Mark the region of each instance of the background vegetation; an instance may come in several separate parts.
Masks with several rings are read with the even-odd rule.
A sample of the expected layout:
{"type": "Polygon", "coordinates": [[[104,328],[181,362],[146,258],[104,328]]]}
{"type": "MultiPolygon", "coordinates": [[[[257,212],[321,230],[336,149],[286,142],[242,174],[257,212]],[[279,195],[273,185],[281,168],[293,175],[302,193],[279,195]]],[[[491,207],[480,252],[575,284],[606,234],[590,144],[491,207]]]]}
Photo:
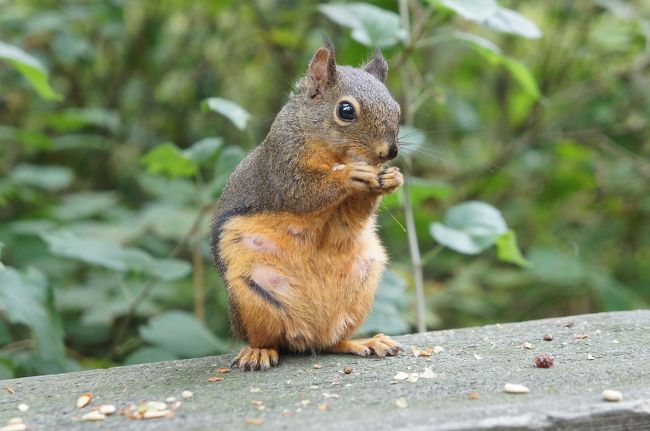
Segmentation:
{"type": "Polygon", "coordinates": [[[138,1],[0,0],[0,244],[0,378],[202,355],[233,350],[225,313],[225,292],[210,261],[207,239],[210,214],[228,175],[243,155],[260,141],[326,32],[334,39],[340,64],[360,64],[376,45],[381,47],[390,64],[388,86],[404,108],[401,167],[410,174],[408,187],[382,204],[379,230],[393,261],[364,330],[394,333],[589,312],[647,307],[650,297],[650,136],[650,10],[647,2],[553,0],[541,2],[478,0],[374,1],[370,4],[318,4],[304,0],[138,1]]]}

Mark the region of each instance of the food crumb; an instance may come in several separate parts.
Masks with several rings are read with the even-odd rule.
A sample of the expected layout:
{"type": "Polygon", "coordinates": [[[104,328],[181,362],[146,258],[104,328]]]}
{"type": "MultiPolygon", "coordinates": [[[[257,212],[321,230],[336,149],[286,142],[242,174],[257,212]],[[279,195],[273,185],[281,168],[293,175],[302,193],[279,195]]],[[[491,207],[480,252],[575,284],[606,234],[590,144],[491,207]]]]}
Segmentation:
{"type": "Polygon", "coordinates": [[[508,383],[504,385],[503,391],[507,393],[516,394],[524,394],[529,392],[529,389],[523,385],[519,384],[516,384],[508,383]]]}
{"type": "Polygon", "coordinates": [[[550,368],[554,363],[554,358],[551,354],[547,353],[537,355],[534,359],[534,363],[535,367],[540,368],[550,368]]]}
{"type": "Polygon", "coordinates": [[[27,412],[29,409],[29,405],[25,404],[26,403],[22,403],[18,405],[18,410],[22,412],[27,412]]]}
{"type": "Polygon", "coordinates": [[[246,418],[245,421],[246,424],[251,425],[260,425],[263,423],[263,419],[261,418],[246,418]]]}
{"type": "Polygon", "coordinates": [[[552,341],[554,337],[553,336],[553,335],[549,333],[545,333],[543,337],[544,341],[552,341]]]}
{"type": "Polygon", "coordinates": [[[316,369],[321,369],[321,364],[319,363],[317,363],[313,365],[313,368],[316,369]]]}
{"type": "Polygon", "coordinates": [[[191,398],[193,395],[193,393],[192,392],[188,390],[184,390],[181,394],[182,398],[187,399],[191,398]]]}
{"type": "Polygon", "coordinates": [[[217,382],[222,381],[225,379],[222,377],[217,377],[215,376],[207,378],[208,382],[217,382]]]}
{"type": "Polygon", "coordinates": [[[395,402],[396,406],[403,409],[408,407],[408,404],[405,398],[403,397],[399,397],[395,402]]]}
{"type": "Polygon", "coordinates": [[[346,374],[351,374],[353,370],[352,367],[348,366],[347,366],[343,368],[343,372],[346,374]]]}
{"type": "Polygon", "coordinates": [[[84,393],[79,396],[76,403],[76,407],[80,409],[86,406],[90,403],[93,398],[93,395],[89,393],[84,393]]]}
{"type": "Polygon", "coordinates": [[[473,391],[468,394],[468,399],[473,400],[481,399],[480,398],[480,393],[476,391],[473,391]]]}
{"type": "Polygon", "coordinates": [[[609,389],[607,389],[603,391],[602,395],[604,400],[606,401],[613,402],[617,402],[622,400],[623,398],[622,394],[620,391],[609,389]]]}
{"type": "Polygon", "coordinates": [[[217,369],[218,373],[224,374],[227,373],[228,373],[232,370],[229,368],[222,367],[217,369]]]}

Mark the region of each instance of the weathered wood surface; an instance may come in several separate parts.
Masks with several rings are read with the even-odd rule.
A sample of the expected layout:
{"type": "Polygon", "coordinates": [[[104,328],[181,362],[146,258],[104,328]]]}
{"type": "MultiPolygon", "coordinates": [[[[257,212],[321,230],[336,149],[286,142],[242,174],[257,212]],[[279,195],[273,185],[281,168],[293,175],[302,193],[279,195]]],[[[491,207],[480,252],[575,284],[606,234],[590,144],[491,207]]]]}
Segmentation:
{"type": "Polygon", "coordinates": [[[408,353],[394,358],[363,358],[344,355],[282,356],[280,367],[264,372],[244,372],[237,370],[221,375],[223,382],[208,382],[208,377],[218,375],[215,368],[228,366],[235,354],[204,358],[4,381],[0,381],[0,427],[13,417],[21,417],[32,430],[198,430],[269,429],[400,429],[475,430],[479,429],[650,430],[650,310],[577,316],[436,332],[398,337],[408,353]],[[122,408],[131,403],[150,400],[162,401],[171,396],[180,399],[182,390],[190,390],[195,395],[185,401],[173,417],[151,420],[132,420],[122,416],[109,417],[101,422],[80,422],[78,418],[95,404],[110,403],[122,408]],[[431,366],[437,377],[395,383],[393,377],[399,372],[421,372],[431,366]],[[548,352],[555,356],[555,365],[548,369],[534,368],[533,357],[540,352],[548,352]],[[413,356],[411,347],[443,346],[445,350],[429,358],[413,356]],[[521,395],[505,394],[502,389],[505,383],[518,383],[529,387],[530,393],[521,395]],[[614,403],[603,401],[600,393],[609,387],[623,393],[623,401],[614,403]],[[75,406],[76,399],[82,392],[92,392],[95,398],[89,407],[79,410],[75,406]],[[262,425],[246,424],[246,418],[263,419],[262,425]],[[397,407],[396,400],[402,396],[408,404],[405,408],[397,407]],[[29,411],[22,413],[16,408],[21,403],[29,404],[29,411]],[[473,391],[480,393],[480,399],[470,400],[467,395],[473,391]],[[347,365],[353,369],[348,376],[340,371],[347,365]],[[553,334],[553,341],[542,341],[545,333],[553,334]],[[15,388],[15,395],[1,388],[5,385],[15,388]],[[531,350],[520,347],[525,341],[533,344],[531,350]],[[261,401],[265,409],[260,411],[254,401],[261,401]]]}

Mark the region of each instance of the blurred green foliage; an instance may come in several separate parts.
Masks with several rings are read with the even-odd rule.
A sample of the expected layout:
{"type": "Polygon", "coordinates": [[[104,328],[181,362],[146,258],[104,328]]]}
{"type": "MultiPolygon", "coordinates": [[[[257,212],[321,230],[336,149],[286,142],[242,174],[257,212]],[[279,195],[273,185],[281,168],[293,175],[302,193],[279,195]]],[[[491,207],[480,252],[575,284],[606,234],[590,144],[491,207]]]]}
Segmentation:
{"type": "Polygon", "coordinates": [[[105,2],[36,0],[0,1],[0,355],[0,378],[219,353],[235,348],[227,327],[225,290],[211,264],[207,238],[213,206],[232,168],[261,140],[325,33],[334,39],[340,64],[360,64],[376,45],[382,48],[391,68],[387,84],[403,108],[401,167],[409,174],[409,192],[388,196],[380,210],[380,233],[392,259],[363,332],[407,333],[416,327],[415,296],[418,268],[412,269],[413,245],[420,251],[427,328],[454,327],[588,312],[648,307],[650,295],[650,35],[649,4],[614,0],[580,1],[410,0],[315,4],[306,0],[105,2]],[[406,238],[410,217],[415,243],[406,238]]]}

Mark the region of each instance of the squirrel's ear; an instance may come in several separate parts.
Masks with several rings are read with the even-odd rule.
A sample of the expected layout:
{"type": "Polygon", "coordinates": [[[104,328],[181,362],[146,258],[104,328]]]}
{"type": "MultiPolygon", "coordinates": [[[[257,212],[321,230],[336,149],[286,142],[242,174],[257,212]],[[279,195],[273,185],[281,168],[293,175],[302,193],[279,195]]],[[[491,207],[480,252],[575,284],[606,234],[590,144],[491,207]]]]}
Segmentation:
{"type": "Polygon", "coordinates": [[[326,39],[323,47],[318,49],[310,63],[308,71],[308,75],[310,82],[309,94],[312,98],[321,93],[327,88],[335,83],[336,79],[336,67],[335,52],[331,40],[326,39]]]}
{"type": "Polygon", "coordinates": [[[380,49],[377,48],[372,59],[364,66],[361,68],[382,82],[385,82],[387,76],[388,70],[388,65],[383,56],[380,49]]]}

